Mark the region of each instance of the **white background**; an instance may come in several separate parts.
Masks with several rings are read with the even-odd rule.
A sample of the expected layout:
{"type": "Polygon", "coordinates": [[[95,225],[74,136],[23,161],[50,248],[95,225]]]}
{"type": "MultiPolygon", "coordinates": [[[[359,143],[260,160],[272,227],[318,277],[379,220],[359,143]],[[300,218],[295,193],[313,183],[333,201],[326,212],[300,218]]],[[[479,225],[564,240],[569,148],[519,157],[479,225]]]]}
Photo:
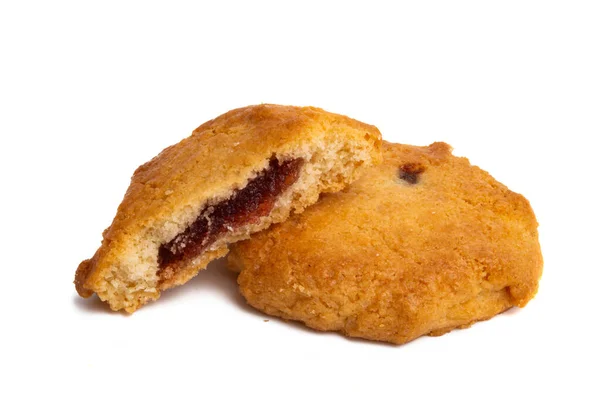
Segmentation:
{"type": "Polygon", "coordinates": [[[2,251],[0,309],[0,406],[40,406],[263,406],[544,406],[547,402],[576,407],[599,406],[598,300],[599,270],[598,210],[600,111],[600,14],[598,1],[480,1],[327,3],[310,1],[183,4],[176,2],[45,2],[1,1],[0,6],[0,99],[2,251]],[[136,167],[190,133],[198,125],[230,109],[260,102],[317,106],[375,124],[389,141],[424,145],[441,139],[511,188],[529,198],[539,220],[545,268],[538,296],[526,307],[438,338],[426,338],[398,347],[318,333],[252,311],[238,293],[234,276],[218,264],[131,316],[110,312],[96,299],[79,299],[71,282],[78,263],[95,252],[136,167]]]}

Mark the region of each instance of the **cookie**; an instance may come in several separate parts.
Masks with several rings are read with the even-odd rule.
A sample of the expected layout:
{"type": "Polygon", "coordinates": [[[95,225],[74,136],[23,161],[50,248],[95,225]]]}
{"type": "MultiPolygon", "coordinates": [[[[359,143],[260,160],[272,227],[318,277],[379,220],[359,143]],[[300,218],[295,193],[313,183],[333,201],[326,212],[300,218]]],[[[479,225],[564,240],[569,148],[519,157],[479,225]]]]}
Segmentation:
{"type": "Polygon", "coordinates": [[[441,335],[455,328],[465,328],[478,321],[487,319],[514,306],[523,307],[535,295],[542,270],[542,257],[538,241],[537,222],[529,203],[524,197],[511,191],[480,168],[470,165],[467,159],[452,156],[450,145],[437,142],[425,148],[383,142],[384,160],[379,166],[368,169],[362,177],[343,191],[323,196],[317,204],[279,224],[232,246],[228,261],[231,268],[240,272],[238,280],[242,294],[250,305],[268,314],[302,322],[315,330],[338,331],[350,336],[401,344],[423,335],[441,335]]]}
{"type": "Polygon", "coordinates": [[[187,138],[165,150],[135,171],[130,185],[111,225],[104,233],[102,244],[93,257],[80,263],[75,276],[76,289],[81,296],[87,297],[95,293],[113,309],[132,312],[149,301],[157,299],[162,290],[184,283],[194,276],[212,260],[227,254],[229,243],[245,239],[251,234],[283,221],[292,213],[299,213],[318,199],[320,193],[338,191],[354,180],[363,168],[381,161],[381,136],[376,128],[341,115],[333,114],[317,108],[270,105],[257,105],[233,110],[202,125],[187,138]]]}

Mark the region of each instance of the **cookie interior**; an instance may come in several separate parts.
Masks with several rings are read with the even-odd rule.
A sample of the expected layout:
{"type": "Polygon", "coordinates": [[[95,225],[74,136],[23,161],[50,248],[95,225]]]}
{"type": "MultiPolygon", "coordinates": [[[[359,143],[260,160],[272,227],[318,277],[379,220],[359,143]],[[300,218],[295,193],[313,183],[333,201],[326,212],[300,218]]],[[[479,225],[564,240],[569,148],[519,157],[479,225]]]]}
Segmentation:
{"type": "Polygon", "coordinates": [[[158,260],[159,268],[157,273],[160,284],[172,278],[178,269],[178,265],[184,264],[191,259],[202,254],[206,249],[226,232],[231,232],[240,228],[247,224],[255,224],[259,222],[261,217],[269,215],[273,209],[279,196],[298,180],[301,168],[304,162],[302,158],[289,159],[280,163],[277,158],[272,157],[267,168],[263,170],[243,188],[235,190],[230,198],[221,201],[202,210],[194,222],[170,241],[161,245],[158,252],[158,260]]]}
{"type": "Polygon", "coordinates": [[[321,193],[338,191],[357,178],[363,168],[379,160],[373,150],[373,144],[349,139],[340,134],[339,138],[325,142],[303,144],[292,150],[271,153],[263,162],[248,172],[245,181],[213,193],[211,198],[202,202],[191,202],[169,216],[147,226],[137,235],[129,238],[123,243],[113,243],[118,249],[117,258],[99,256],[102,246],[94,257],[81,263],[76,274],[76,286],[81,296],[87,297],[95,292],[101,299],[107,301],[113,310],[124,309],[131,313],[144,304],[159,297],[161,291],[185,283],[208,265],[211,260],[225,256],[228,252],[228,244],[249,238],[251,234],[266,229],[272,224],[282,222],[292,213],[300,213],[308,206],[316,202],[321,193]],[[91,277],[94,290],[89,290],[90,285],[88,275],[97,267],[104,273],[91,277]]]}

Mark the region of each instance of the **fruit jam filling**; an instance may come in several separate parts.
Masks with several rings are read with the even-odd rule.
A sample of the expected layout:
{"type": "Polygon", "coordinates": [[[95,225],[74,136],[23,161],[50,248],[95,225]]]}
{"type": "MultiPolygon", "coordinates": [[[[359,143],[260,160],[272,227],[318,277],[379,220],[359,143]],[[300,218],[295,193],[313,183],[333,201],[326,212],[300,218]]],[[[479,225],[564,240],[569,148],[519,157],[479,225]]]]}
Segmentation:
{"type": "Polygon", "coordinates": [[[244,225],[258,223],[261,217],[269,215],[273,208],[278,197],[297,181],[304,160],[300,158],[292,159],[279,163],[275,157],[269,161],[269,166],[248,182],[247,186],[234,192],[230,198],[207,208],[203,210],[195,221],[185,230],[168,243],[161,245],[158,258],[159,266],[159,278],[165,268],[183,260],[197,256],[222,235],[228,231],[232,231],[244,225]]]}

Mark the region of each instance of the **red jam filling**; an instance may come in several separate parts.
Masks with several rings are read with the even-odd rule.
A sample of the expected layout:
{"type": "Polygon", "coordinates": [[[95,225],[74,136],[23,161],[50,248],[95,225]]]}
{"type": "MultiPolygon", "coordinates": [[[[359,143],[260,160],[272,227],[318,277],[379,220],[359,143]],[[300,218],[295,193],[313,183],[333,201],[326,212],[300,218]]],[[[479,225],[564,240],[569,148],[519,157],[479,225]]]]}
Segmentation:
{"type": "Polygon", "coordinates": [[[258,223],[260,218],[269,214],[272,210],[278,197],[297,181],[304,159],[292,159],[279,163],[276,158],[272,158],[267,168],[262,171],[254,178],[243,189],[235,190],[230,198],[207,208],[203,210],[194,222],[185,230],[169,242],[160,246],[158,259],[159,265],[159,277],[164,269],[174,264],[199,255],[210,245],[226,232],[234,230],[244,225],[258,223]]]}

